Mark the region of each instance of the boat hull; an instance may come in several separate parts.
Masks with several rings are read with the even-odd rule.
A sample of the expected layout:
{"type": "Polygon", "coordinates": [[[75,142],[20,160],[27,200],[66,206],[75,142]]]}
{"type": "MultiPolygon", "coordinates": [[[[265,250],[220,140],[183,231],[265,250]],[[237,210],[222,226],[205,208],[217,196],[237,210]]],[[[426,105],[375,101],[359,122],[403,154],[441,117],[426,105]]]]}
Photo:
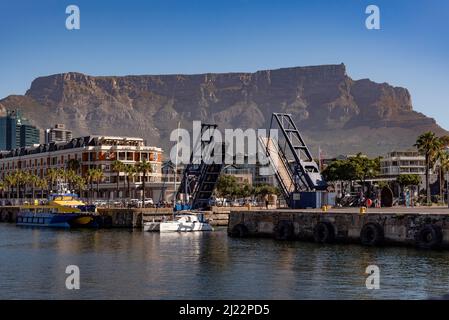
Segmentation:
{"type": "Polygon", "coordinates": [[[45,227],[66,228],[70,228],[71,226],[70,222],[78,216],[77,214],[73,213],[66,213],[62,214],[47,212],[38,213],[26,212],[19,212],[16,221],[16,225],[19,226],[45,227]]]}
{"type": "Polygon", "coordinates": [[[196,222],[188,223],[190,222],[185,223],[174,221],[170,221],[168,222],[164,222],[160,223],[159,230],[161,233],[168,232],[186,232],[207,231],[213,231],[213,228],[207,223],[196,222]]]}
{"type": "Polygon", "coordinates": [[[145,222],[144,225],[144,231],[147,232],[159,232],[160,230],[160,222],[145,222]]]}

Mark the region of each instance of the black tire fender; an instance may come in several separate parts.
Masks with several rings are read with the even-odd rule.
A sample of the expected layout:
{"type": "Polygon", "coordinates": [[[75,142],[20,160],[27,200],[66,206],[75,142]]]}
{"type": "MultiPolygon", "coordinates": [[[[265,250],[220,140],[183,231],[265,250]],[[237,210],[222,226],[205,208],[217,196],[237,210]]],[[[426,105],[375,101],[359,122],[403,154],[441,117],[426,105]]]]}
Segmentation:
{"type": "Polygon", "coordinates": [[[384,235],[384,228],[379,223],[373,222],[372,222],[365,224],[362,228],[360,234],[360,240],[362,244],[363,245],[368,246],[372,246],[381,245],[384,241],[385,236],[384,235]]]}
{"type": "Polygon", "coordinates": [[[423,226],[416,232],[415,237],[416,244],[419,248],[428,249],[432,249],[440,246],[443,239],[443,235],[441,227],[431,224],[427,224],[423,226]]]}
{"type": "Polygon", "coordinates": [[[292,240],[294,237],[294,226],[292,222],[291,221],[281,220],[276,226],[274,230],[274,233],[275,239],[280,240],[292,240]]]}
{"type": "Polygon", "coordinates": [[[314,227],[313,234],[314,241],[318,243],[331,243],[335,241],[335,229],[332,223],[327,221],[323,221],[321,222],[320,222],[314,227]]]}
{"type": "Polygon", "coordinates": [[[232,229],[229,235],[232,237],[241,238],[247,237],[249,233],[248,229],[244,224],[240,223],[240,224],[235,225],[232,229]]]}

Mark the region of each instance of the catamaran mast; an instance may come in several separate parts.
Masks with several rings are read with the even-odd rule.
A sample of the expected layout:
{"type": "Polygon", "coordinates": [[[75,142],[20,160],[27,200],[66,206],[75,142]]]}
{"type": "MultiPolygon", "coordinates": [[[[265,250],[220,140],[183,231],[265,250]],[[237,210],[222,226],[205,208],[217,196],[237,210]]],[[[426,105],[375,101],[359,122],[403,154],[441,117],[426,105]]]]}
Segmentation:
{"type": "MultiPolygon", "coordinates": [[[[176,206],[177,190],[177,177],[178,159],[178,153],[179,139],[179,135],[180,123],[178,120],[177,133],[176,150],[175,161],[174,180],[174,191],[173,198],[174,206],[176,206]]],[[[174,216],[174,210],[173,212],[173,218],[174,216]]]]}

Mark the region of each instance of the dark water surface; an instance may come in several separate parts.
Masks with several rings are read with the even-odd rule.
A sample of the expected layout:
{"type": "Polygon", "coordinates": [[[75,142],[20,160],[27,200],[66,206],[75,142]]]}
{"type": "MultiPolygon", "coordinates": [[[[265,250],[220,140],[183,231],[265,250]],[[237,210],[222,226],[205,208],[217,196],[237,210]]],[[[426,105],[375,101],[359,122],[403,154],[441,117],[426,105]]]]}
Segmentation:
{"type": "Polygon", "coordinates": [[[301,242],[279,242],[269,239],[236,239],[228,237],[224,228],[211,233],[169,234],[148,233],[135,230],[64,230],[23,228],[10,224],[0,224],[0,299],[373,299],[423,299],[437,297],[449,292],[449,251],[424,251],[407,248],[367,248],[356,245],[319,245],[301,242]],[[67,265],[77,265],[80,269],[81,290],[68,290],[65,285],[67,265]],[[373,264],[378,265],[381,273],[379,290],[367,290],[365,268],[373,264]]]}

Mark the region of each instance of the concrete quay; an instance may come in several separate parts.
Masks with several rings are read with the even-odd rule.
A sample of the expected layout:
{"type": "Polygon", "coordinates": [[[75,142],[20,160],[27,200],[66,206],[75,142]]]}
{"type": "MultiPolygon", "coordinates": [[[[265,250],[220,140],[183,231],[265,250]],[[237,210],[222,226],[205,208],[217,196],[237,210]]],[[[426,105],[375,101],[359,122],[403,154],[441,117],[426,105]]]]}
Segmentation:
{"type": "Polygon", "coordinates": [[[449,248],[449,209],[441,207],[426,207],[404,208],[395,208],[370,209],[365,213],[360,213],[359,208],[351,208],[331,209],[325,212],[317,209],[303,210],[243,210],[231,212],[229,216],[228,235],[235,237],[269,237],[281,240],[296,240],[311,241],[319,243],[358,243],[368,246],[397,245],[405,245],[428,249],[449,248]]]}
{"type": "MultiPolygon", "coordinates": [[[[121,228],[143,228],[143,222],[150,221],[158,222],[172,219],[173,215],[173,208],[97,208],[98,214],[105,222],[104,227],[121,228]]],[[[214,208],[210,211],[205,211],[205,218],[208,219],[213,226],[227,226],[230,209],[222,208],[214,208]]],[[[4,206],[0,208],[0,222],[15,223],[17,214],[21,208],[18,206],[4,206]]]]}

